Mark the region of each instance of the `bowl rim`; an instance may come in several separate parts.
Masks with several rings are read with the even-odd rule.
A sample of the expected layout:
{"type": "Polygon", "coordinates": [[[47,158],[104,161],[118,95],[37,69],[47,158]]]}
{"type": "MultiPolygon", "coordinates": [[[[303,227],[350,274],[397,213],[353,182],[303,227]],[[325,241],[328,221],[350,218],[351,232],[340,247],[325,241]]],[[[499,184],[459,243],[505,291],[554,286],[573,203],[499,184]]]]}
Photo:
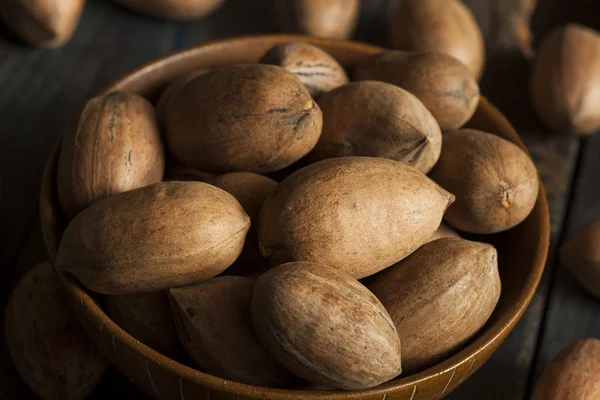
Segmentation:
{"type": "MultiPolygon", "coordinates": [[[[543,273],[547,257],[550,237],[550,221],[545,189],[540,178],[539,193],[535,208],[540,208],[540,236],[537,241],[531,270],[516,301],[510,306],[509,318],[483,335],[479,334],[466,346],[449,358],[427,369],[415,374],[397,378],[374,388],[351,392],[339,391],[308,391],[268,388],[239,383],[214,376],[187,366],[163,355],[140,342],[117,325],[92,298],[79,282],[69,275],[60,273],[55,270],[63,282],[68,293],[74,298],[78,309],[84,308],[88,317],[142,358],[160,365],[174,375],[200,384],[214,390],[238,395],[247,394],[265,396],[272,399],[287,400],[309,397],[315,399],[340,399],[361,398],[366,395],[384,397],[393,391],[414,387],[438,375],[442,375],[466,363],[471,362],[467,375],[474,363],[477,356],[489,347],[497,346],[509,334],[526,310],[534,295],[543,273]]],[[[336,39],[328,39],[286,34],[274,34],[270,35],[253,35],[221,39],[209,41],[177,51],[153,60],[137,68],[117,79],[100,91],[99,96],[125,87],[137,79],[155,70],[178,64],[210,48],[214,51],[223,46],[250,44],[262,41],[301,41],[319,46],[324,44],[335,45],[341,49],[361,51],[374,54],[381,52],[383,48],[365,43],[336,39]]],[[[57,141],[45,167],[40,198],[40,209],[43,210],[45,204],[53,201],[51,193],[56,185],[56,175],[49,173],[55,169],[60,151],[61,137],[57,141]]],[[[529,155],[528,151],[521,138],[503,114],[485,98],[481,96],[479,107],[495,121],[501,131],[511,132],[511,140],[529,155]]],[[[43,216],[48,213],[40,210],[40,217],[44,242],[52,265],[55,266],[57,246],[43,216]]]]}

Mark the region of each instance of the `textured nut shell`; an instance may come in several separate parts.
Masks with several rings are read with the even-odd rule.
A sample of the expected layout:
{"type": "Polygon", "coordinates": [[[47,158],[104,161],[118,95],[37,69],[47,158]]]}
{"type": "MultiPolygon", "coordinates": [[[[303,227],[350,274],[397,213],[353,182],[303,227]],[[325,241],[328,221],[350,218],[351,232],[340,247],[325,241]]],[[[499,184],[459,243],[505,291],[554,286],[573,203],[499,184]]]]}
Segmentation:
{"type": "Polygon", "coordinates": [[[479,103],[480,92],[478,84],[466,66],[452,57],[447,55],[435,53],[410,53],[398,51],[388,51],[375,56],[358,65],[354,73],[355,80],[378,80],[396,85],[414,94],[434,116],[443,131],[457,129],[464,125],[473,115],[479,103]]]}
{"type": "Polygon", "coordinates": [[[459,0],[407,0],[401,2],[392,21],[390,32],[390,44],[392,48],[404,50],[423,52],[435,52],[449,55],[457,59],[466,65],[478,80],[483,73],[485,58],[485,45],[483,36],[475,18],[468,7],[459,0]]]}
{"type": "Polygon", "coordinates": [[[259,213],[262,206],[267,197],[274,191],[278,183],[272,179],[262,175],[248,172],[234,172],[213,177],[206,180],[206,182],[227,191],[237,199],[251,219],[252,225],[256,224],[259,213]]]}
{"type": "Polygon", "coordinates": [[[252,319],[262,342],[276,359],[297,375],[312,382],[339,389],[356,390],[372,387],[392,379],[401,373],[400,340],[387,311],[370,291],[356,280],[343,273],[319,264],[298,262],[278,266],[259,277],[255,285],[252,303],[252,319]]]}
{"type": "Polygon", "coordinates": [[[172,81],[165,89],[161,95],[155,106],[157,118],[160,124],[163,125],[166,117],[166,111],[175,95],[188,83],[198,76],[210,72],[206,69],[199,69],[197,70],[190,71],[181,75],[172,81]]]}
{"type": "Polygon", "coordinates": [[[303,168],[284,180],[265,202],[259,216],[258,235],[261,254],[268,257],[273,266],[290,261],[304,261],[318,262],[340,270],[358,279],[371,275],[404,258],[423,244],[439,226],[444,212],[455,198],[424,175],[404,164],[386,159],[362,157],[345,157],[321,161],[303,168]]]}
{"type": "Polygon", "coordinates": [[[539,187],[539,181],[537,171],[532,161],[525,152],[512,143],[495,135],[475,130],[465,129],[444,134],[444,146],[438,163],[430,175],[436,182],[456,196],[456,201],[449,208],[444,218],[447,223],[453,227],[465,232],[485,234],[504,231],[521,223],[530,213],[536,203],[539,187]]]}
{"type": "Polygon", "coordinates": [[[63,137],[57,176],[58,197],[65,213],[72,218],[92,204],[106,197],[161,181],[163,177],[165,164],[162,140],[152,105],[145,99],[137,95],[128,93],[113,93],[106,96],[94,98],[87,103],[79,119],[77,129],[70,130],[63,137]]]}
{"type": "Polygon", "coordinates": [[[561,260],[564,265],[568,267],[571,272],[583,287],[584,287],[593,295],[600,298],[600,221],[596,221],[587,225],[583,228],[564,244],[561,249],[561,260]]]}
{"type": "Polygon", "coordinates": [[[260,342],[252,323],[250,306],[254,284],[254,279],[236,276],[225,276],[212,279],[203,283],[169,290],[172,307],[181,341],[192,358],[207,372],[223,378],[254,385],[274,387],[281,387],[293,379],[292,374],[287,371],[269,355],[260,342]]]}
{"type": "Polygon", "coordinates": [[[264,64],[271,64],[280,66],[288,70],[296,75],[314,98],[318,98],[325,93],[336,88],[348,83],[349,79],[343,67],[330,55],[318,47],[310,44],[299,42],[291,42],[278,45],[269,50],[263,57],[260,62],[264,64]]]}
{"type": "Polygon", "coordinates": [[[245,275],[257,271],[263,271],[269,267],[267,260],[259,254],[256,230],[259,212],[265,200],[277,187],[278,183],[270,178],[258,174],[246,172],[236,172],[213,177],[205,181],[222,189],[233,195],[240,203],[251,219],[251,226],[246,239],[244,247],[240,256],[226,271],[227,274],[236,274],[245,275]]]}
{"type": "Polygon", "coordinates": [[[38,46],[51,48],[60,47],[70,40],[77,27],[86,0],[3,0],[0,9],[0,19],[26,42],[38,46]]]}
{"type": "Polygon", "coordinates": [[[413,373],[422,370],[442,361],[464,346],[480,329],[488,319],[495,307],[500,296],[501,286],[497,263],[497,253],[493,246],[469,241],[458,238],[444,238],[425,245],[404,260],[384,271],[369,287],[387,309],[394,322],[402,342],[402,357],[403,367],[406,373],[413,373]]]}
{"type": "Polygon", "coordinates": [[[300,33],[312,36],[341,39],[347,39],[351,37],[357,27],[360,11],[360,0],[275,0],[275,10],[277,22],[281,30],[285,32],[291,32],[300,33]]]}
{"type": "Polygon", "coordinates": [[[451,228],[443,223],[439,225],[439,227],[430,238],[428,241],[428,243],[433,241],[436,240],[449,237],[460,238],[460,235],[455,231],[451,228]]]}
{"type": "Polygon", "coordinates": [[[171,151],[181,161],[189,166],[208,172],[231,172],[235,171],[268,172],[284,168],[306,155],[315,145],[321,133],[322,125],[322,114],[318,106],[295,75],[281,67],[257,64],[224,67],[196,78],[183,87],[172,101],[166,116],[166,139],[171,151]]]}
{"type": "Polygon", "coordinates": [[[542,121],[551,129],[562,132],[570,132],[580,135],[589,135],[600,129],[600,113],[597,106],[600,101],[600,88],[597,71],[600,67],[600,35],[595,31],[577,24],[571,24],[555,29],[542,40],[532,71],[530,92],[534,107],[542,121]]]}
{"type": "Polygon", "coordinates": [[[442,134],[434,117],[414,95],[398,87],[387,83],[374,81],[362,81],[348,84],[329,92],[318,101],[323,113],[323,131],[317,144],[308,157],[312,161],[345,156],[362,156],[386,158],[405,163],[424,173],[428,173],[433,167],[440,156],[442,145],[442,134]]]}
{"type": "Polygon", "coordinates": [[[14,289],[8,301],[5,313],[5,336],[8,349],[19,374],[39,397],[45,400],[83,400],[92,392],[102,377],[108,365],[107,361],[100,355],[68,306],[63,287],[49,262],[43,263],[36,266],[24,276],[14,289]]]}
{"type": "Polygon", "coordinates": [[[205,17],[213,12],[223,4],[225,0],[114,0],[115,2],[136,12],[159,18],[184,21],[205,17]]]}
{"type": "Polygon", "coordinates": [[[220,273],[233,263],[241,252],[250,223],[250,219],[233,196],[211,185],[198,182],[163,182],[104,199],[82,212],[68,225],[60,244],[57,256],[57,268],[72,274],[90,289],[102,294],[127,294],[153,292],[210,279],[220,273]]]}
{"type": "Polygon", "coordinates": [[[149,293],[117,296],[108,296],[105,303],[108,315],[123,329],[135,338],[163,355],[174,359],[181,360],[184,353],[180,343],[166,292],[149,293]]]}
{"type": "Polygon", "coordinates": [[[600,398],[600,340],[591,338],[576,342],[563,351],[547,368],[538,382],[531,400],[564,400],[569,399],[592,400],[600,398]]]}

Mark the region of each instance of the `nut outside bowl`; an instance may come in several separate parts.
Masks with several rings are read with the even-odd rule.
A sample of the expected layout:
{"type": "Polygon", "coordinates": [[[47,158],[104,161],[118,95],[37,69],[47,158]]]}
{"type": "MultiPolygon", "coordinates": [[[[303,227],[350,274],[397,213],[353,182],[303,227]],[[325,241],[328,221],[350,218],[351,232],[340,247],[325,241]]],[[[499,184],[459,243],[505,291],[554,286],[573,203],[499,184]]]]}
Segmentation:
{"type": "MultiPolygon", "coordinates": [[[[548,206],[542,185],[534,210],[525,221],[509,231],[486,237],[486,241],[496,246],[499,256],[499,268],[503,286],[499,303],[486,325],[468,345],[448,359],[420,373],[399,378],[371,389],[353,392],[285,390],[259,387],[233,382],[204,373],[168,358],[137,341],[113,322],[102,309],[95,296],[89,292],[70,275],[60,274],[69,296],[71,303],[84,327],[97,346],[118,370],[151,396],[161,399],[203,399],[220,400],[261,399],[284,400],[312,399],[411,400],[438,399],[448,394],[473,374],[494,352],[504,340],[524,313],[533,296],[542,275],[548,251],[550,230],[548,206]]],[[[181,51],[152,62],[130,73],[113,83],[101,92],[124,91],[135,92],[155,101],[168,82],[181,73],[198,68],[209,68],[238,63],[256,63],[270,47],[284,42],[301,41],[317,45],[334,56],[344,67],[351,69],[358,63],[384,50],[374,46],[355,42],[290,35],[270,35],[227,39],[207,43],[181,51]]],[[[41,192],[40,211],[43,235],[50,259],[54,263],[59,243],[67,222],[58,202],[56,183],[57,162],[60,149],[60,139],[46,165],[41,192]]],[[[482,97],[477,111],[467,126],[493,133],[514,143],[526,151],[524,144],[509,122],[495,107],[482,97]]]]}

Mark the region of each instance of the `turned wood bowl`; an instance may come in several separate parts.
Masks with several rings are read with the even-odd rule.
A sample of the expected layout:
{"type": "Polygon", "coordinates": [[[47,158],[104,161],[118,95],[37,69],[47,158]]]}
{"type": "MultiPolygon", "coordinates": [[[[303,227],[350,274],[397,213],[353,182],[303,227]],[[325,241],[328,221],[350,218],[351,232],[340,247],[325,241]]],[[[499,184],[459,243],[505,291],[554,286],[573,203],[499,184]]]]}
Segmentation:
{"type": "MultiPolygon", "coordinates": [[[[68,275],[60,274],[74,308],[85,329],[98,347],[118,370],[151,396],[160,399],[211,399],[267,399],[280,400],[303,399],[351,399],[408,400],[439,399],[452,391],[472,375],[493,353],[503,341],[523,314],[533,296],[543,272],[549,244],[549,212],[544,190],[542,185],[534,210],[525,221],[510,231],[481,238],[497,247],[499,258],[499,267],[502,283],[502,292],[498,305],[486,325],[468,345],[448,359],[420,373],[401,377],[372,389],[352,392],[334,391],[307,391],[272,389],[237,383],[204,373],[168,358],[139,342],[112,321],[98,304],[97,297],[68,275]]],[[[184,50],[152,62],[122,77],[102,92],[123,91],[135,92],[155,101],[168,82],[181,73],[198,68],[209,68],[238,63],[256,63],[272,45],[284,42],[301,41],[315,44],[331,54],[350,71],[358,63],[383,49],[374,46],[347,41],[322,39],[288,35],[271,35],[228,39],[208,43],[184,50]]],[[[67,221],[57,200],[56,177],[57,162],[60,149],[58,142],[47,164],[42,187],[40,205],[43,234],[50,259],[54,262],[58,246],[67,221]]],[[[476,112],[468,126],[490,132],[509,140],[525,150],[523,142],[504,116],[483,97],[476,112]]]]}

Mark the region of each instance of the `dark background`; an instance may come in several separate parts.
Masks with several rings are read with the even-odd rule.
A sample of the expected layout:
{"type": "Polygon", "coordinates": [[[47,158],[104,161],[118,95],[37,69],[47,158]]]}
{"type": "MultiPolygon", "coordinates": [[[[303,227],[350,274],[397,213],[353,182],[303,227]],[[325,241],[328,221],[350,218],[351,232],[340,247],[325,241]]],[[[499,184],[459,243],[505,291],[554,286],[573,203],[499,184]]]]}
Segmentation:
{"type": "MultiPolygon", "coordinates": [[[[187,24],[164,22],[130,13],[105,0],[88,0],[80,25],[72,41],[61,50],[40,50],[27,47],[6,30],[0,27],[0,179],[1,185],[0,222],[0,271],[1,275],[0,302],[3,310],[11,286],[33,263],[46,259],[39,226],[37,206],[41,177],[45,162],[54,143],[79,106],[103,87],[130,70],[159,56],[212,39],[248,34],[277,32],[269,0],[228,0],[220,10],[206,19],[187,24]]],[[[482,83],[483,93],[502,110],[525,140],[543,178],[551,207],[552,240],[547,267],[539,289],[526,314],[490,361],[448,398],[453,399],[526,399],[542,370],[559,351],[577,339],[600,335],[600,303],[581,289],[556,258],[557,246],[585,223],[600,216],[600,136],[579,140],[566,135],[552,134],[537,120],[530,106],[527,85],[530,63],[510,34],[510,25],[518,15],[518,10],[534,0],[466,0],[473,10],[486,37],[488,50],[487,68],[482,83]]],[[[553,27],[566,22],[578,22],[596,28],[600,21],[600,4],[594,0],[540,0],[532,22],[535,44],[553,27]]],[[[364,0],[360,24],[353,39],[385,45],[388,21],[398,0],[364,0]]],[[[20,400],[34,398],[14,370],[3,341],[0,345],[0,399],[20,400]]],[[[124,378],[111,370],[92,398],[99,399],[120,395],[133,399],[147,398],[124,378]]]]}

